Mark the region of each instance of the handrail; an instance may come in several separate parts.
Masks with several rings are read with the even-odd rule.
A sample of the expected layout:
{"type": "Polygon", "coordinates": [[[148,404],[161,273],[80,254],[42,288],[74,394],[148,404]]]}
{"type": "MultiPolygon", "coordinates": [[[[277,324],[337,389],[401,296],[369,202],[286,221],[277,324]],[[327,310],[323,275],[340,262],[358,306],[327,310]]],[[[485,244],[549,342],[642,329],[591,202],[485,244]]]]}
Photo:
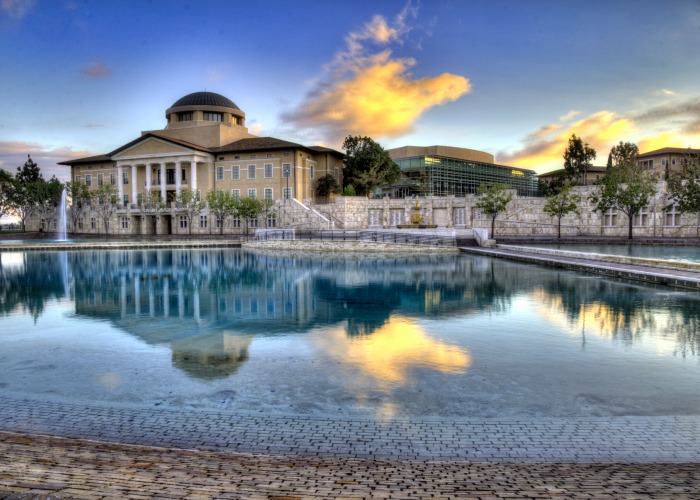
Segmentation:
{"type": "Polygon", "coordinates": [[[298,239],[328,241],[358,241],[378,243],[387,243],[417,245],[438,246],[456,246],[456,238],[452,236],[424,235],[413,233],[378,231],[356,230],[325,230],[310,232],[302,232],[292,233],[292,237],[286,237],[282,234],[285,230],[281,229],[256,232],[256,239],[261,240],[298,239]]]}

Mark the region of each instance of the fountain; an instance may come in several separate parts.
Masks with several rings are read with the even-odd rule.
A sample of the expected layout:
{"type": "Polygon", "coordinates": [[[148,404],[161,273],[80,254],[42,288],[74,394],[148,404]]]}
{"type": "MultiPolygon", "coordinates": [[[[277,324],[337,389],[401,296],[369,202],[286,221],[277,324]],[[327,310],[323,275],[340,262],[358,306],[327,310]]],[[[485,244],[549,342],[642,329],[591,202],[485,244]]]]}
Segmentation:
{"type": "Polygon", "coordinates": [[[58,215],[56,231],[57,231],[57,241],[66,241],[67,237],[67,230],[66,207],[66,190],[65,188],[62,190],[60,202],[58,208],[58,215]]]}

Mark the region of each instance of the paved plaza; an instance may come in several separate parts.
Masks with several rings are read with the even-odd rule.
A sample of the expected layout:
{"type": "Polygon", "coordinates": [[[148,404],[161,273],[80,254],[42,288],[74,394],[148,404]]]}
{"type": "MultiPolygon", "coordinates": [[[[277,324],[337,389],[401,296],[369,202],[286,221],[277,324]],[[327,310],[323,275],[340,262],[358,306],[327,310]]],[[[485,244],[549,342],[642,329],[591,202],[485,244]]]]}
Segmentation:
{"type": "Polygon", "coordinates": [[[5,458],[0,466],[0,498],[23,498],[138,497],[285,498],[458,498],[700,498],[700,417],[635,417],[537,420],[459,419],[381,420],[307,416],[276,416],[193,410],[131,408],[0,398],[0,452],[5,458]]]}

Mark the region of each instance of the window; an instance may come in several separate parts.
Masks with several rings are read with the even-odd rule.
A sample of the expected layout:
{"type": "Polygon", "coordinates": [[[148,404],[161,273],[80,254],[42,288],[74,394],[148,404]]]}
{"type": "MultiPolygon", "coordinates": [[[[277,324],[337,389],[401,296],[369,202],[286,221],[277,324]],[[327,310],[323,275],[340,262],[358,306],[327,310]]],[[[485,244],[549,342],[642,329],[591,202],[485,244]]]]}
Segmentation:
{"type": "Polygon", "coordinates": [[[219,180],[223,180],[224,176],[224,171],[223,167],[219,166],[220,167],[216,167],[216,180],[221,181],[219,180]]]}
{"type": "Polygon", "coordinates": [[[129,183],[129,177],[128,172],[123,172],[123,184],[126,185],[129,183]]]}
{"type": "Polygon", "coordinates": [[[257,157],[257,155],[255,154],[251,154],[250,157],[250,159],[256,159],[257,157]]]}
{"type": "Polygon", "coordinates": [[[676,158],[674,157],[671,158],[671,163],[672,165],[676,165],[676,158]]]}
{"type": "Polygon", "coordinates": [[[264,199],[272,201],[273,199],[273,189],[271,188],[265,188],[264,191],[264,199]]]}
{"type": "Polygon", "coordinates": [[[122,216],[121,218],[120,216],[121,228],[124,229],[128,229],[129,227],[129,218],[126,216],[122,216]]]}
{"type": "Polygon", "coordinates": [[[236,165],[232,167],[231,176],[232,180],[239,180],[240,178],[240,166],[236,165]]]}
{"type": "Polygon", "coordinates": [[[272,158],[273,156],[273,155],[269,153],[265,156],[268,158],[272,158]]]}
{"type": "Polygon", "coordinates": [[[289,157],[290,155],[290,153],[289,152],[285,152],[282,154],[286,157],[289,157]]]}
{"type": "Polygon", "coordinates": [[[81,217],[77,219],[78,229],[82,230],[83,228],[83,218],[81,217]]]}
{"type": "Polygon", "coordinates": [[[188,225],[187,217],[183,215],[180,216],[179,217],[179,226],[181,229],[185,229],[189,226],[188,225]]]}
{"type": "Polygon", "coordinates": [[[232,219],[232,226],[235,228],[240,228],[241,226],[241,221],[240,217],[236,217],[232,219]]]}
{"type": "Polygon", "coordinates": [[[180,122],[193,121],[193,113],[191,112],[181,112],[183,113],[179,113],[179,120],[180,122]]]}
{"type": "Polygon", "coordinates": [[[241,158],[240,155],[235,155],[234,158],[235,160],[239,160],[241,158]]]}
{"type": "Polygon", "coordinates": [[[248,179],[255,179],[256,175],[255,169],[255,165],[249,165],[248,168],[248,179]]]}
{"type": "Polygon", "coordinates": [[[381,226],[381,212],[378,210],[370,210],[368,214],[368,225],[371,226],[381,226]]]}
{"type": "Polygon", "coordinates": [[[256,218],[250,218],[248,222],[249,227],[252,228],[258,228],[258,219],[256,218]]]}
{"type": "Polygon", "coordinates": [[[221,122],[223,121],[222,114],[223,113],[211,112],[205,112],[205,119],[206,121],[215,122],[221,122]]]}
{"type": "Polygon", "coordinates": [[[292,196],[292,188],[284,188],[283,191],[283,198],[286,199],[290,199],[292,196]]]}
{"type": "Polygon", "coordinates": [[[208,226],[208,224],[207,215],[200,215],[199,227],[202,228],[207,228],[208,226]]]}
{"type": "Polygon", "coordinates": [[[674,204],[666,211],[665,216],[665,226],[680,226],[680,220],[681,214],[678,210],[678,205],[674,204]]]}
{"type": "Polygon", "coordinates": [[[223,227],[224,223],[224,222],[223,218],[219,217],[217,217],[215,221],[215,227],[218,229],[223,227]]]}
{"type": "Polygon", "coordinates": [[[314,180],[315,169],[313,165],[311,166],[310,167],[310,179],[314,180]]]}
{"type": "Polygon", "coordinates": [[[128,205],[129,201],[129,196],[128,194],[124,194],[123,197],[123,205],[126,206],[128,205]]]}
{"type": "Polygon", "coordinates": [[[102,186],[103,184],[103,174],[98,174],[97,177],[97,184],[98,186],[102,186]]]}
{"type": "Polygon", "coordinates": [[[647,226],[648,222],[648,207],[643,207],[638,214],[633,215],[633,226],[642,227],[647,226]]]}
{"type": "Polygon", "coordinates": [[[240,189],[234,189],[231,191],[231,195],[232,195],[234,199],[240,199],[240,189]]]}
{"type": "Polygon", "coordinates": [[[454,225],[466,225],[466,209],[464,208],[455,208],[454,211],[453,217],[453,221],[454,225]]]}
{"type": "Polygon", "coordinates": [[[96,219],[95,217],[91,217],[91,229],[96,229],[96,219]]]}
{"type": "Polygon", "coordinates": [[[608,226],[608,227],[617,225],[617,214],[618,216],[616,209],[611,208],[603,213],[603,226],[608,226]]]}
{"type": "Polygon", "coordinates": [[[661,164],[662,166],[666,166],[667,162],[668,161],[664,158],[661,159],[661,164]]]}
{"type": "Polygon", "coordinates": [[[267,227],[272,228],[276,227],[276,216],[274,213],[270,213],[267,217],[267,227]]]}
{"type": "Polygon", "coordinates": [[[265,164],[264,169],[264,174],[265,178],[272,178],[273,176],[273,165],[271,164],[265,164]]]}
{"type": "Polygon", "coordinates": [[[181,181],[186,182],[187,179],[186,174],[186,169],[182,168],[184,169],[181,169],[181,181]]]}
{"type": "Polygon", "coordinates": [[[644,170],[649,170],[653,169],[653,159],[649,159],[651,160],[640,160],[639,163],[640,167],[644,170]]]}
{"type": "Polygon", "coordinates": [[[255,199],[256,199],[256,188],[252,188],[248,189],[248,198],[255,199]]]}
{"type": "Polygon", "coordinates": [[[82,177],[80,175],[76,175],[75,178],[76,183],[81,183],[82,181],[82,177]]]}
{"type": "Polygon", "coordinates": [[[115,173],[111,173],[110,176],[110,185],[115,185],[116,183],[116,178],[115,173]]]}
{"type": "Polygon", "coordinates": [[[291,175],[291,164],[287,163],[286,163],[282,165],[283,173],[283,178],[289,178],[291,175]]]}
{"type": "Polygon", "coordinates": [[[85,183],[87,187],[92,186],[92,175],[88,174],[85,177],[85,183]]]}

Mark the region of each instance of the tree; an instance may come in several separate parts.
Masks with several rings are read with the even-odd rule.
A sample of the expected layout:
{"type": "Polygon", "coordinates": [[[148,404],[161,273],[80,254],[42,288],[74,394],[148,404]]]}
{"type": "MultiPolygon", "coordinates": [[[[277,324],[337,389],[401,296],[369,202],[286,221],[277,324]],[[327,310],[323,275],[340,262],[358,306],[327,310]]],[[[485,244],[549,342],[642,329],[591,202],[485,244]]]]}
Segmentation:
{"type": "Polygon", "coordinates": [[[18,167],[10,192],[10,203],[12,212],[19,218],[22,226],[22,230],[26,232],[26,219],[36,211],[37,203],[40,199],[40,193],[42,189],[41,184],[44,180],[38,166],[28,154],[28,159],[22,167],[18,167]]]}
{"type": "Polygon", "coordinates": [[[512,192],[508,191],[508,185],[497,183],[486,183],[481,185],[477,188],[478,200],[474,206],[484,214],[491,217],[491,238],[495,233],[495,219],[499,213],[505,211],[507,204],[511,201],[513,196],[512,192]]]}
{"type": "Polygon", "coordinates": [[[635,160],[639,152],[637,145],[633,143],[620,141],[619,144],[612,147],[609,155],[608,167],[620,165],[620,164],[635,160]]]}
{"type": "Polygon", "coordinates": [[[0,169],[0,217],[7,215],[12,210],[12,194],[14,190],[14,180],[11,174],[5,170],[0,169]]]}
{"type": "Polygon", "coordinates": [[[36,212],[42,220],[46,221],[46,229],[49,229],[50,225],[49,221],[55,216],[57,208],[60,202],[64,185],[54,176],[48,181],[44,181],[43,178],[37,181],[30,183],[31,189],[31,195],[34,199],[33,204],[36,212]]]}
{"type": "Polygon", "coordinates": [[[698,231],[700,231],[700,155],[694,154],[686,154],[682,161],[683,167],[681,171],[676,173],[671,174],[668,180],[668,193],[669,199],[672,203],[677,205],[678,209],[681,213],[698,213],[698,231]]]}
{"type": "Polygon", "coordinates": [[[594,211],[603,213],[611,209],[618,209],[628,216],[628,240],[633,238],[633,219],[643,208],[649,204],[650,199],[656,192],[655,186],[656,176],[642,170],[635,159],[622,161],[623,162],[608,169],[599,184],[601,192],[593,192],[588,199],[595,205],[594,211]]]}
{"type": "Polygon", "coordinates": [[[370,196],[376,187],[396,182],[400,176],[400,167],[392,160],[387,152],[377,143],[369,137],[353,136],[347,136],[342,147],[346,151],[344,159],[344,186],[353,185],[358,195],[370,196]]]}
{"type": "Polygon", "coordinates": [[[336,193],[340,190],[340,186],[337,181],[335,177],[331,174],[326,174],[318,179],[316,188],[316,192],[319,197],[327,198],[332,193],[336,193]]]}
{"type": "Polygon", "coordinates": [[[83,216],[86,210],[90,205],[90,191],[88,186],[84,183],[80,181],[71,181],[66,184],[67,194],[70,198],[70,209],[69,214],[74,233],[77,229],[79,219],[83,216]]]}
{"type": "Polygon", "coordinates": [[[356,196],[356,192],[354,186],[352,184],[345,186],[343,189],[342,195],[345,196],[356,196]]]}
{"type": "Polygon", "coordinates": [[[206,198],[210,213],[218,223],[220,234],[223,234],[224,223],[227,218],[233,216],[235,212],[235,201],[233,196],[227,191],[216,190],[208,192],[206,198]]]}
{"type": "Polygon", "coordinates": [[[167,209],[167,205],[162,198],[159,190],[149,190],[143,193],[141,206],[140,208],[142,213],[150,218],[154,235],[157,234],[157,221],[161,214],[167,209]]]}
{"type": "Polygon", "coordinates": [[[116,187],[110,184],[104,184],[91,192],[92,196],[92,205],[96,210],[103,222],[105,234],[109,234],[109,223],[116,210],[119,199],[116,187]]]}
{"type": "Polygon", "coordinates": [[[250,219],[257,218],[265,209],[263,202],[259,200],[251,198],[243,197],[243,198],[234,198],[234,205],[235,209],[234,213],[234,217],[239,217],[245,220],[245,234],[248,235],[248,223],[250,219]]]}
{"type": "Polygon", "coordinates": [[[543,207],[544,212],[553,217],[558,217],[557,239],[561,237],[561,219],[569,213],[574,212],[578,214],[578,204],[580,203],[581,199],[580,195],[571,192],[571,186],[565,186],[557,193],[553,193],[547,196],[547,201],[543,207]]]}
{"type": "Polygon", "coordinates": [[[177,208],[184,211],[184,214],[188,222],[188,234],[191,234],[192,222],[195,217],[201,213],[204,208],[205,204],[200,198],[199,193],[191,190],[192,189],[181,189],[180,193],[176,196],[176,202],[177,208]]]}
{"type": "Polygon", "coordinates": [[[584,144],[581,139],[573,133],[564,154],[564,166],[568,179],[582,179],[584,185],[586,185],[587,179],[587,171],[591,161],[596,158],[596,151],[588,146],[588,144],[584,144]]]}

